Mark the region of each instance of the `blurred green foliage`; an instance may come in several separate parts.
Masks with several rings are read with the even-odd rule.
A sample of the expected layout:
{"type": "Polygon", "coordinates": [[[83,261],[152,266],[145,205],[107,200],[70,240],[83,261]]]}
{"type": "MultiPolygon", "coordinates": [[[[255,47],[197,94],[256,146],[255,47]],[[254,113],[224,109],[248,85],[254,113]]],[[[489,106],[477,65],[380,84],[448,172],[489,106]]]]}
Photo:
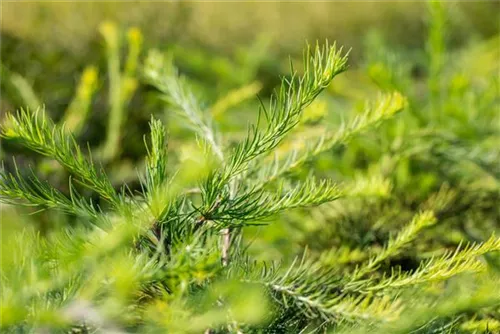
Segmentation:
{"type": "MultiPolygon", "coordinates": [[[[1,49],[2,174],[0,191],[3,202],[1,228],[2,276],[1,329],[14,332],[42,332],[299,333],[495,333],[500,330],[499,253],[500,207],[500,6],[493,2],[358,2],[244,2],[139,2],[135,3],[91,2],[2,2],[1,49]],[[264,122],[248,131],[281,82],[280,76],[290,80],[288,54],[297,73],[309,73],[296,61],[305,42],[327,39],[350,48],[348,72],[340,73],[297,117],[296,123],[264,156],[241,167],[238,159],[226,161],[252,133],[274,133],[264,122]],[[181,222],[201,221],[195,214],[205,213],[202,218],[213,223],[204,232],[185,230],[181,222]],[[32,112],[42,105],[61,133],[42,130],[49,125],[32,112]],[[56,136],[57,140],[25,143],[29,130],[45,139],[56,136]],[[223,241],[230,228],[233,244],[227,261],[223,241]],[[243,169],[226,185],[227,165],[243,169]],[[18,118],[4,115],[21,107],[30,109],[18,118]],[[161,234],[157,223],[150,227],[149,214],[165,224],[161,234]],[[160,247],[165,230],[175,241],[160,247]],[[10,205],[20,198],[35,208],[10,205]],[[215,195],[228,191],[227,204],[215,195]],[[66,141],[65,133],[71,133],[76,142],[66,141]],[[314,177],[336,182],[316,183],[314,177]],[[180,225],[170,228],[170,218],[180,225]],[[163,175],[175,176],[168,183],[163,175]]],[[[266,142],[253,150],[267,150],[266,142]]]]}

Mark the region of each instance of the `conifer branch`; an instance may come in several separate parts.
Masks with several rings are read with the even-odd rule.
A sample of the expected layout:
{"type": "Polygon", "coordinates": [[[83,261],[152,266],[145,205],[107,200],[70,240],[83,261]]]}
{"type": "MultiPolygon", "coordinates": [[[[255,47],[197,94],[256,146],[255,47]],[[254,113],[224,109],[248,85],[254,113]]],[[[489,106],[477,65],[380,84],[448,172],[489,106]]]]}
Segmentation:
{"type": "Polygon", "coordinates": [[[8,173],[4,171],[0,172],[0,200],[5,203],[21,205],[55,209],[78,216],[92,219],[94,223],[99,217],[101,213],[97,207],[90,201],[88,202],[78,194],[72,185],[71,178],[69,182],[70,195],[69,198],[58,190],[49,185],[48,182],[41,181],[31,170],[31,177],[25,179],[15,167],[15,174],[8,173]]]}
{"type": "Polygon", "coordinates": [[[264,164],[256,169],[257,183],[259,187],[263,186],[278,179],[283,175],[301,166],[308,161],[322,153],[329,150],[338,145],[346,143],[358,134],[374,127],[382,122],[391,118],[396,114],[404,109],[406,105],[406,101],[403,96],[396,92],[394,93],[381,96],[376,102],[374,107],[367,107],[366,111],[361,115],[356,117],[351,121],[343,125],[336,133],[326,132],[311,143],[307,144],[305,148],[291,151],[282,158],[275,157],[271,163],[264,164]]]}
{"type": "MultiPolygon", "coordinates": [[[[171,57],[167,58],[157,52],[151,52],[148,57],[144,72],[147,81],[161,92],[163,100],[173,107],[174,111],[190,123],[192,129],[202,138],[206,141],[217,158],[222,163],[224,159],[224,155],[220,137],[216,130],[211,116],[209,112],[205,112],[200,109],[200,104],[184,78],[180,75],[174,65],[171,57]]],[[[227,265],[229,256],[230,238],[230,234],[228,229],[222,230],[222,261],[223,265],[227,265]]]]}
{"type": "Polygon", "coordinates": [[[171,106],[175,112],[189,122],[192,129],[209,144],[213,152],[219,160],[223,161],[223,150],[220,143],[220,139],[213,122],[209,113],[201,110],[199,102],[187,83],[185,78],[180,75],[174,65],[171,57],[165,56],[156,51],[152,51],[148,56],[144,70],[145,79],[161,93],[161,98],[171,106]]]}
{"type": "Polygon", "coordinates": [[[56,160],[75,176],[76,179],[83,185],[95,191],[102,197],[116,206],[120,206],[120,201],[116,192],[108,179],[102,172],[98,173],[92,162],[86,159],[76,141],[71,134],[66,133],[64,127],[56,126],[46,117],[44,112],[37,111],[33,113],[21,109],[16,115],[8,114],[4,124],[2,125],[0,137],[8,140],[12,140],[38,153],[56,160]]]}
{"type": "Polygon", "coordinates": [[[327,44],[322,48],[317,45],[311,56],[309,47],[304,54],[304,73],[301,77],[295,73],[292,66],[292,75],[291,79],[283,78],[280,88],[271,99],[268,109],[262,104],[259,110],[259,118],[256,126],[251,126],[246,137],[233,151],[229,162],[222,175],[222,179],[230,179],[247,169],[249,162],[261,155],[269,152],[280,144],[288,132],[299,122],[303,109],[309,105],[330,83],[334,77],[346,70],[347,66],[347,56],[342,56],[342,49],[338,50],[335,45],[331,46],[327,44]],[[267,125],[263,131],[258,128],[263,117],[267,120],[267,125]]]}
{"type": "Polygon", "coordinates": [[[203,216],[218,223],[222,226],[240,226],[250,224],[256,224],[260,221],[285,211],[296,208],[317,206],[343,198],[352,197],[388,196],[391,186],[389,181],[378,176],[368,178],[358,177],[355,182],[339,185],[330,180],[323,180],[317,181],[313,176],[295,185],[284,182],[271,192],[258,187],[245,191],[241,191],[232,200],[220,198],[215,205],[204,211],[203,216]]]}
{"type": "MultiPolygon", "coordinates": [[[[397,302],[392,302],[387,298],[374,298],[363,296],[351,296],[338,293],[343,283],[342,274],[324,268],[312,262],[303,259],[299,264],[296,260],[283,274],[277,267],[262,267],[259,272],[259,267],[247,268],[252,274],[246,274],[245,282],[265,285],[274,295],[274,300],[287,308],[294,309],[307,318],[318,319],[328,322],[332,322],[342,319],[349,322],[366,321],[384,322],[396,319],[400,311],[400,307],[397,302]]],[[[234,271],[231,275],[238,275],[234,271]]]]}
{"type": "Polygon", "coordinates": [[[379,264],[388,258],[399,254],[407,244],[414,240],[419,232],[426,227],[436,223],[436,219],[432,211],[425,211],[416,215],[406,227],[394,237],[391,237],[384,249],[375,256],[371,258],[367,264],[363,266],[353,275],[353,279],[355,280],[360,278],[377,268],[379,264]]]}
{"type": "MultiPolygon", "coordinates": [[[[452,319],[451,322],[459,315],[472,310],[478,311],[482,309],[487,309],[493,307],[498,307],[500,304],[500,295],[496,291],[500,282],[498,277],[493,277],[483,276],[472,282],[465,280],[459,281],[461,288],[452,288],[445,292],[444,296],[440,296],[430,302],[417,296],[414,298],[417,302],[405,310],[398,319],[375,327],[370,326],[370,332],[379,334],[390,333],[394,333],[401,334],[418,331],[432,330],[432,325],[437,321],[444,319],[452,319]]],[[[352,328],[346,333],[367,333],[368,326],[363,326],[354,331],[352,328]]]]}
{"type": "Polygon", "coordinates": [[[228,202],[228,206],[221,206],[220,210],[223,215],[219,216],[215,214],[213,219],[220,220],[235,219],[239,221],[252,221],[264,219],[283,211],[300,207],[307,207],[314,206],[340,198],[344,193],[336,184],[328,180],[324,180],[317,182],[313,177],[304,182],[292,187],[288,187],[283,185],[278,189],[276,193],[270,193],[260,190],[252,191],[238,196],[233,200],[228,202]]]}
{"type": "Polygon", "coordinates": [[[150,136],[150,147],[146,143],[147,154],[146,177],[146,184],[149,191],[153,191],[159,187],[161,187],[167,179],[167,148],[166,129],[162,122],[151,117],[150,126],[151,131],[150,136]]]}
{"type": "Polygon", "coordinates": [[[487,267],[485,263],[478,260],[478,257],[491,252],[500,251],[500,239],[493,236],[483,243],[469,244],[464,247],[458,246],[455,251],[447,253],[438,258],[432,258],[421,264],[419,268],[412,272],[408,272],[404,273],[399,270],[394,270],[389,277],[382,277],[379,282],[373,285],[367,284],[359,288],[367,293],[378,291],[387,291],[390,289],[400,289],[413,285],[445,280],[462,273],[475,273],[485,271],[487,267]]]}
{"type": "Polygon", "coordinates": [[[166,132],[166,129],[162,122],[152,117],[150,123],[150,144],[146,143],[145,146],[147,151],[146,164],[146,172],[144,184],[144,192],[148,198],[147,202],[154,216],[158,218],[165,209],[165,198],[164,194],[168,185],[167,162],[168,158],[166,132]]]}
{"type": "Polygon", "coordinates": [[[212,174],[204,183],[202,192],[206,210],[214,207],[214,203],[235,201],[232,194],[238,185],[233,182],[242,172],[246,170],[250,162],[259,156],[266,153],[275,148],[282,142],[286,134],[299,122],[303,109],[312,102],[321,91],[326,88],[335,76],[346,69],[347,57],[342,55],[342,50],[337,50],[335,46],[326,45],[322,48],[317,45],[312,55],[309,47],[304,55],[304,72],[303,76],[297,76],[292,68],[292,77],[288,79],[284,78],[279,90],[272,98],[268,109],[262,104],[259,110],[259,118],[255,126],[250,127],[246,138],[233,149],[227,162],[220,170],[212,174]],[[259,124],[264,117],[267,121],[265,128],[261,130],[259,124]]]}

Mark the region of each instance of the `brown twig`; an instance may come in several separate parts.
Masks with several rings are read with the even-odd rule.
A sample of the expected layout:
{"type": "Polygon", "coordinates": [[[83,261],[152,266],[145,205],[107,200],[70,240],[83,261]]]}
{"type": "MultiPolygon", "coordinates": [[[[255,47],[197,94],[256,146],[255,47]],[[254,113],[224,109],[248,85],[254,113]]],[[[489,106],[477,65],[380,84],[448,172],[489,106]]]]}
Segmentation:
{"type": "Polygon", "coordinates": [[[223,266],[227,266],[229,262],[229,258],[230,238],[230,228],[226,228],[222,230],[222,264],[223,266]]]}

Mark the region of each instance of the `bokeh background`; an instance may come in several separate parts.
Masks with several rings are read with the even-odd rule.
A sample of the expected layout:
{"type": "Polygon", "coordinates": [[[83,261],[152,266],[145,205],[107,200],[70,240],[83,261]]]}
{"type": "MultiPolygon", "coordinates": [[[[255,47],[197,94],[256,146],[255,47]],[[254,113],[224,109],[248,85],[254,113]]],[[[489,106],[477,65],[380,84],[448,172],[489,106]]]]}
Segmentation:
{"type": "MultiPolygon", "coordinates": [[[[42,101],[54,112],[69,103],[80,71],[87,65],[95,63],[101,68],[105,68],[105,55],[98,27],[105,20],[113,21],[123,28],[138,27],[144,35],[145,50],[152,46],[160,49],[175,48],[193,49],[235,60],[239,49],[247,47],[259,39],[267,39],[265,62],[261,63],[259,76],[263,79],[266,75],[272,77],[281,70],[287,71],[287,67],[271,66],[272,62],[287,63],[287,55],[300,55],[306,40],[310,42],[327,39],[351,49],[351,65],[364,55],[378,50],[366,50],[366,40],[375,33],[381,34],[386,42],[396,49],[403,49],[409,52],[417,52],[425,48],[428,18],[428,6],[424,1],[318,2],[234,2],[230,1],[214,2],[193,2],[185,1],[163,2],[89,2],[69,1],[65,2],[47,1],[2,1],[1,48],[2,64],[10,70],[24,76],[42,101]]],[[[450,46],[457,48],[475,41],[487,39],[499,33],[500,4],[496,1],[469,1],[445,4],[450,12],[447,33],[447,40],[450,46]]],[[[2,111],[11,110],[23,105],[23,101],[8,94],[2,94],[2,111]]]]}

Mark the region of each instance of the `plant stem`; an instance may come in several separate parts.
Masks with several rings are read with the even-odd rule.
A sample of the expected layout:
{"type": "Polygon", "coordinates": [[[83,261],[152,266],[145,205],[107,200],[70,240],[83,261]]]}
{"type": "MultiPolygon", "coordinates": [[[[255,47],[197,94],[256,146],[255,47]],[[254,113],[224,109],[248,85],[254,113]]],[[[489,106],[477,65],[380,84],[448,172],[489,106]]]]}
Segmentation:
{"type": "Polygon", "coordinates": [[[230,238],[230,230],[231,229],[227,228],[222,230],[222,265],[226,267],[229,263],[229,258],[230,238]]]}

